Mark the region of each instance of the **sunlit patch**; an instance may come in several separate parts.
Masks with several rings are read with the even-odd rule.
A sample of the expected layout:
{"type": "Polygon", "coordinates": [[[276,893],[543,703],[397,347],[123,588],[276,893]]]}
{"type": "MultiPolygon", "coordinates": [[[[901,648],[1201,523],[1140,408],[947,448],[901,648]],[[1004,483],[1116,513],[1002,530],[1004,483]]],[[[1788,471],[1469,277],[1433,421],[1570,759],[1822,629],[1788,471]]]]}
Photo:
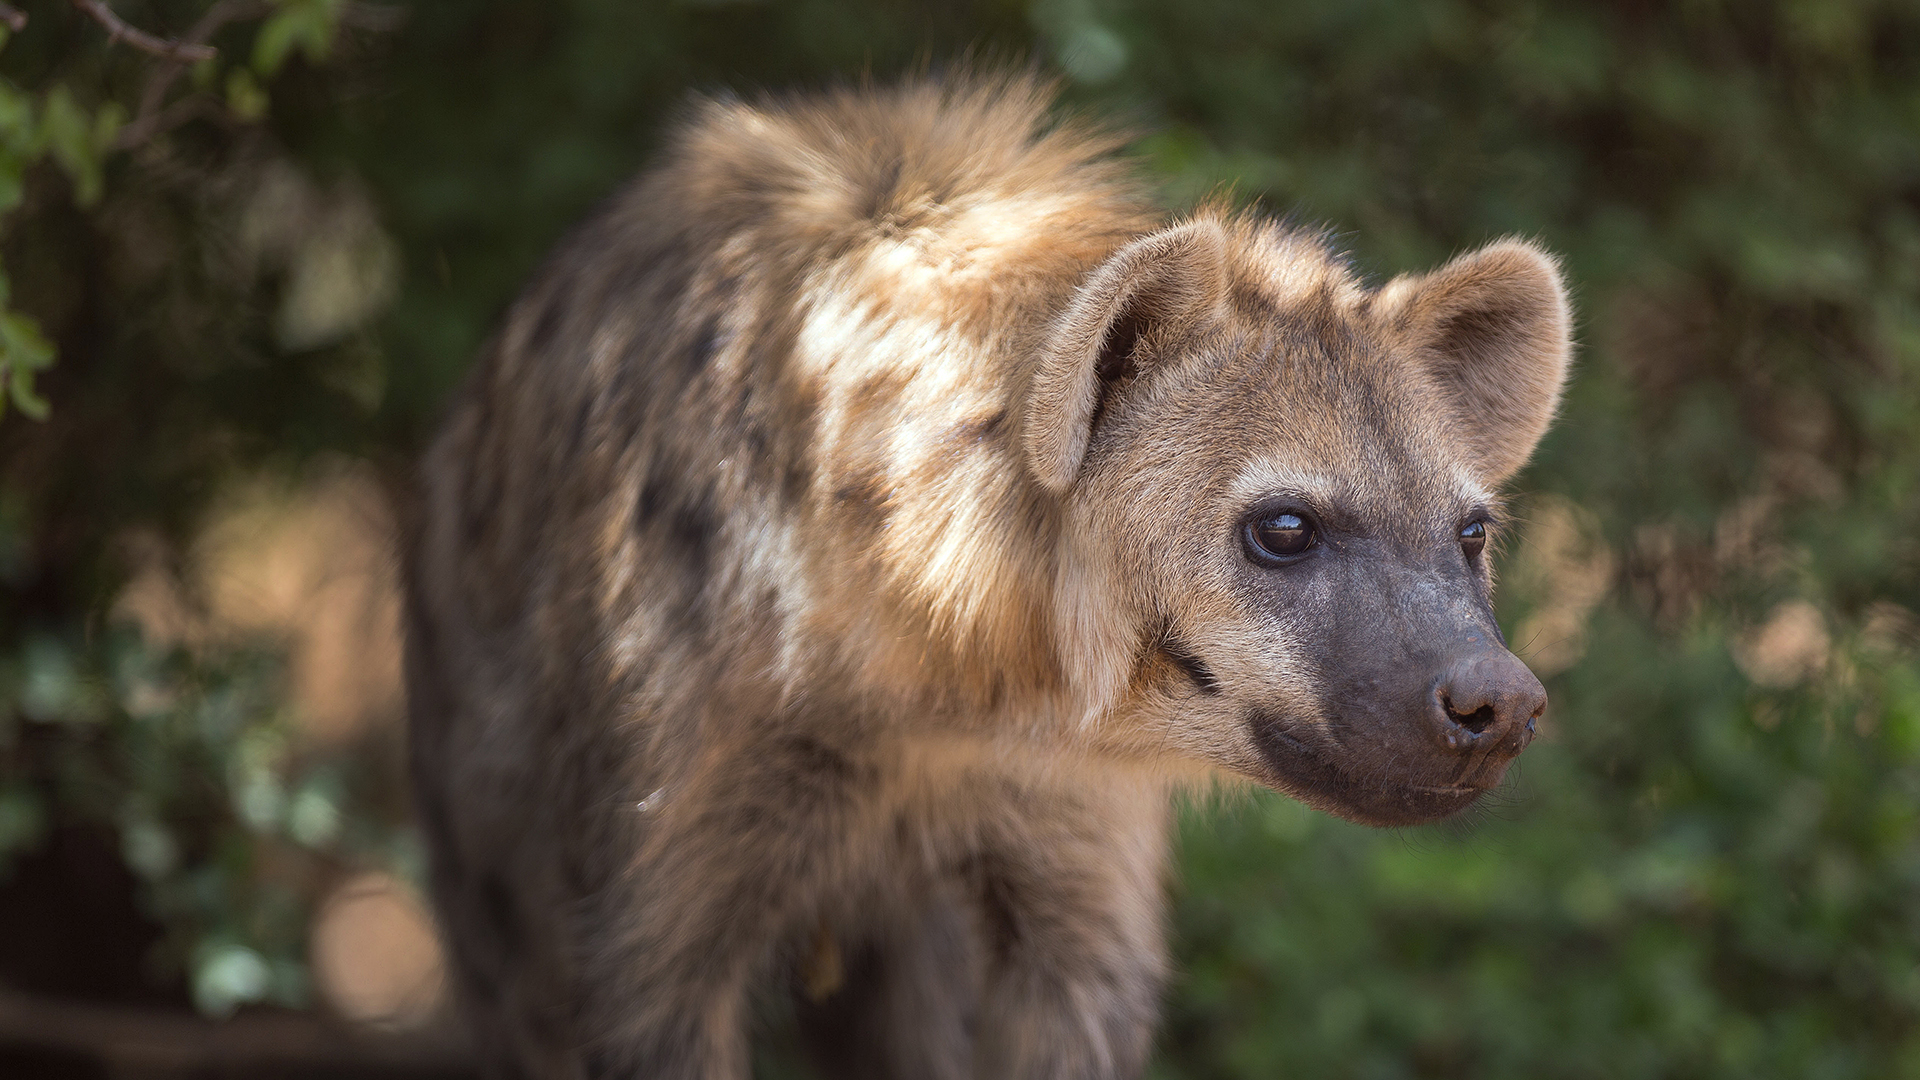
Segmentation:
{"type": "Polygon", "coordinates": [[[294,702],[305,734],[322,745],[350,741],[374,724],[397,721],[401,710],[400,638],[397,583],[391,557],[392,525],[385,499],[369,472],[339,463],[305,486],[266,481],[239,484],[224,494],[190,550],[184,575],[169,569],[165,553],[135,544],[139,568],[114,607],[116,614],[137,625],[152,644],[203,650],[225,648],[250,635],[282,640],[290,645],[294,702]]]}
{"type": "Polygon", "coordinates": [[[431,918],[413,892],[386,874],[366,874],[349,880],[334,891],[323,904],[311,933],[311,961],[315,979],[322,996],[337,1013],[352,1021],[390,1028],[413,1028],[431,1020],[445,997],[444,961],[431,918]]]}
{"type": "Polygon", "coordinates": [[[1520,546],[1503,578],[1521,600],[1532,607],[1512,639],[1515,649],[1542,678],[1567,670],[1586,653],[1588,618],[1614,582],[1615,560],[1592,514],[1566,499],[1542,497],[1529,508],[1520,546]]]}
{"type": "Polygon", "coordinates": [[[1818,608],[1805,600],[1789,600],[1776,605],[1763,623],[1739,638],[1733,649],[1734,659],[1744,674],[1756,684],[1773,688],[1789,687],[1816,677],[1826,668],[1831,648],[1831,640],[1824,617],[1818,608]]]}

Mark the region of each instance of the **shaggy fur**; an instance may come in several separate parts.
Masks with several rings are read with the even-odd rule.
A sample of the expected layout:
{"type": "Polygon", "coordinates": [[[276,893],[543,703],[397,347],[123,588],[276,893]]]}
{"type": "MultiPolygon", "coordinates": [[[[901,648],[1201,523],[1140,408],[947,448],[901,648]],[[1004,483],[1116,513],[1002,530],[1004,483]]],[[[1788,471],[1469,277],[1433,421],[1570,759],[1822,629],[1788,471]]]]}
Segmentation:
{"type": "Polygon", "coordinates": [[[1369,290],[1316,235],[1211,209],[1169,226],[1114,161],[1112,138],[1050,119],[1047,88],[1023,78],[987,78],[699,108],[655,167],[564,242],[507,315],[422,467],[422,500],[408,550],[413,763],[438,903],[482,1057],[497,1077],[746,1077],[749,997],[790,991],[831,1075],[861,1077],[1133,1077],[1143,1068],[1164,973],[1160,895],[1168,785],[1226,772],[1363,821],[1414,821],[1451,813],[1497,782],[1545,703],[1492,624],[1486,560],[1462,538],[1549,423],[1568,361],[1568,313],[1554,263],[1527,243],[1506,241],[1424,276],[1369,290]],[[1311,518],[1317,546],[1293,562],[1265,555],[1249,537],[1294,512],[1311,518]]]}

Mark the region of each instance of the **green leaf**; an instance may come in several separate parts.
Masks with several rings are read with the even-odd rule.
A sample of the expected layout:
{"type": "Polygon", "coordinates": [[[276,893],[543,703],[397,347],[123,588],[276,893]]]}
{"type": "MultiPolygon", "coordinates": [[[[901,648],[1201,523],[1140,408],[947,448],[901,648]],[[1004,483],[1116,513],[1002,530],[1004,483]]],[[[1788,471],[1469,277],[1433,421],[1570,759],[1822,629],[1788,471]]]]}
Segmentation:
{"type": "Polygon", "coordinates": [[[109,101],[102,105],[95,115],[92,127],[93,143],[97,155],[101,160],[112,151],[116,138],[126,122],[126,110],[118,101],[109,101]]]}
{"type": "Polygon", "coordinates": [[[42,334],[34,320],[20,312],[0,312],[0,409],[4,409],[8,395],[22,413],[34,419],[45,419],[48,413],[48,403],[34,392],[33,379],[35,372],[49,368],[55,358],[55,350],[42,334]]]}
{"type": "Polygon", "coordinates": [[[271,971],[265,959],[256,951],[235,943],[203,943],[195,959],[193,974],[193,995],[196,1006],[205,1014],[218,1017],[228,1016],[240,1005],[258,1001],[265,997],[270,987],[271,971]]]}
{"type": "Polygon", "coordinates": [[[64,85],[55,87],[45,98],[41,120],[41,132],[52,155],[73,182],[75,202],[85,208],[98,200],[102,190],[101,155],[95,143],[95,123],[84,108],[76,103],[64,85]]]}
{"type": "Polygon", "coordinates": [[[34,156],[38,152],[33,102],[32,97],[0,80],[0,143],[17,155],[34,156]]]}
{"type": "Polygon", "coordinates": [[[32,849],[45,833],[47,813],[43,801],[30,786],[23,784],[0,786],[0,869],[16,854],[32,849]]]}
{"type": "Polygon", "coordinates": [[[253,68],[263,77],[270,77],[278,71],[292,47],[297,28],[297,11],[284,9],[266,21],[256,37],[252,61],[253,68]]]}
{"type": "MultiPolygon", "coordinates": [[[[24,200],[24,169],[26,162],[19,158],[8,155],[0,154],[0,215],[4,215],[14,209],[24,200]]],[[[4,300],[0,300],[0,306],[4,306],[4,300]]]]}
{"type": "Polygon", "coordinates": [[[279,70],[292,50],[297,46],[311,63],[321,63],[329,51],[335,35],[338,11],[338,0],[284,0],[279,11],[264,23],[255,41],[252,66],[261,77],[270,78],[279,70]]]}
{"type": "Polygon", "coordinates": [[[237,115],[246,120],[258,120],[266,114],[269,104],[268,94],[245,68],[235,68],[229,72],[226,82],[226,97],[229,108],[237,115]]]}

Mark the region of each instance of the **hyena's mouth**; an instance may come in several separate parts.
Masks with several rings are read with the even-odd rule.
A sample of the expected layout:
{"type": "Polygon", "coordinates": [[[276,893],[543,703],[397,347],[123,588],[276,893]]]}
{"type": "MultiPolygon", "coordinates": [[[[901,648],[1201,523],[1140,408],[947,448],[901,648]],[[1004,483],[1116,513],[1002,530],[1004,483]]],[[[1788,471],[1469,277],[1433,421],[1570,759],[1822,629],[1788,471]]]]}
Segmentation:
{"type": "Polygon", "coordinates": [[[1354,759],[1354,748],[1336,746],[1317,730],[1289,722],[1285,716],[1255,709],[1246,718],[1264,767],[1258,779],[1317,808],[1368,825],[1418,824],[1440,819],[1461,811],[1498,782],[1504,769],[1478,770],[1471,780],[1418,774],[1419,763],[1445,769],[1457,763],[1438,757],[1426,746],[1400,747],[1360,775],[1335,762],[1354,759]]]}

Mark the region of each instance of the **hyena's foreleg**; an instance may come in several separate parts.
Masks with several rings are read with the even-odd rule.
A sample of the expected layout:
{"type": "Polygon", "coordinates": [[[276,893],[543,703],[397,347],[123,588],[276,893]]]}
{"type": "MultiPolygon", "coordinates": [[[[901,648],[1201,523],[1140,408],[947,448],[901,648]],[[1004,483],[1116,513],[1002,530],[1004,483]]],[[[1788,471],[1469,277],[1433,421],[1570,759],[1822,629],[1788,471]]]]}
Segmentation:
{"type": "Polygon", "coordinates": [[[637,856],[626,874],[593,901],[581,939],[585,970],[580,1003],[586,1076],[592,1079],[745,1080],[749,1070],[746,1017],[748,985],[764,972],[782,938],[844,878],[853,853],[870,833],[881,782],[879,771],[850,738],[825,739],[769,726],[767,736],[708,754],[691,781],[665,791],[642,814],[637,856]]]}
{"type": "Polygon", "coordinates": [[[967,864],[966,873],[978,897],[988,957],[973,1075],[982,1080],[1131,1080],[1145,1069],[1166,968],[1160,887],[1164,854],[1165,804],[1097,790],[1070,793],[1027,790],[1008,802],[1011,809],[1027,809],[967,864]]]}
{"type": "Polygon", "coordinates": [[[969,1080],[973,1075],[973,1041],[978,1018],[983,964],[971,899],[958,880],[912,871],[914,852],[895,850],[879,870],[884,879],[840,905],[813,949],[803,950],[797,992],[799,1025],[821,1075],[839,1080],[969,1080]]]}

